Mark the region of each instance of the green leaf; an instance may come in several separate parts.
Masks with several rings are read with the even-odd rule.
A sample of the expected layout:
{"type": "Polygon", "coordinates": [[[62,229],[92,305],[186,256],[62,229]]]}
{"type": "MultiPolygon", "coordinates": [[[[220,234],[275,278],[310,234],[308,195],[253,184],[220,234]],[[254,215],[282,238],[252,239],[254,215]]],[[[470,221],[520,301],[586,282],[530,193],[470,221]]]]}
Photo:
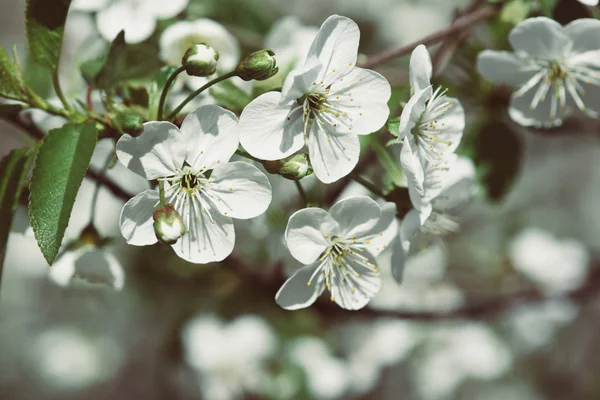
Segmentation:
{"type": "Polygon", "coordinates": [[[552,17],[554,9],[558,1],[559,0],[539,0],[539,4],[542,12],[547,16],[552,17]]]}
{"type": "Polygon", "coordinates": [[[226,80],[210,88],[210,93],[219,105],[232,110],[240,111],[252,101],[252,97],[247,93],[237,86],[230,80],[226,80]]]}
{"type": "Polygon", "coordinates": [[[115,88],[125,81],[143,78],[151,75],[162,66],[162,62],[157,58],[158,50],[151,46],[146,44],[127,45],[125,41],[125,34],[122,30],[113,41],[106,56],[101,57],[84,62],[80,67],[82,75],[88,84],[97,88],[106,90],[115,88]]]}
{"type": "Polygon", "coordinates": [[[405,182],[405,177],[403,172],[399,166],[399,160],[394,160],[383,146],[374,138],[371,143],[372,148],[375,152],[380,164],[386,172],[392,182],[396,186],[402,186],[405,182]]]}
{"type": "Polygon", "coordinates": [[[396,137],[400,136],[399,135],[400,117],[395,117],[397,118],[390,118],[387,122],[387,128],[390,134],[396,137]]]}
{"type": "Polygon", "coordinates": [[[97,139],[98,132],[94,123],[80,125],[68,124],[60,128],[52,130],[45,138],[40,148],[33,171],[30,186],[29,214],[32,228],[41,251],[49,264],[53,262],[59,250],[71,213],[77,192],[82,182],[90,162],[97,139]]]}
{"type": "Polygon", "coordinates": [[[20,68],[16,62],[11,60],[9,54],[4,50],[6,49],[0,47],[0,96],[16,100],[26,100],[27,98],[23,82],[22,75],[20,68]]]}
{"type": "Polygon", "coordinates": [[[531,7],[530,1],[526,0],[511,0],[504,5],[500,14],[500,20],[503,22],[515,25],[521,22],[526,19],[529,14],[531,7]]]}
{"type": "Polygon", "coordinates": [[[58,69],[65,24],[71,0],[27,0],[26,15],[26,32],[30,50],[32,57],[38,64],[51,71],[54,72],[58,69]]]}
{"type": "Polygon", "coordinates": [[[26,185],[26,179],[28,174],[31,161],[35,152],[33,149],[25,148],[13,150],[0,161],[0,282],[2,277],[2,271],[8,238],[14,213],[16,210],[22,190],[26,185]]]}

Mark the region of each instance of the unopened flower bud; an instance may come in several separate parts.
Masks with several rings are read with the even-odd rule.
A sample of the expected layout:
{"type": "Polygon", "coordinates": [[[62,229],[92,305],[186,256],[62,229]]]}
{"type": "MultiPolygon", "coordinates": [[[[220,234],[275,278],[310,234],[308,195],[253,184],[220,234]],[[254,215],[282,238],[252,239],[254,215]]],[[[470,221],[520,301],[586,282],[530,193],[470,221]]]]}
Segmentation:
{"type": "Polygon", "coordinates": [[[213,48],[203,43],[199,44],[196,44],[190,47],[186,52],[182,60],[182,64],[186,71],[189,76],[203,77],[210,76],[216,72],[217,64],[219,57],[218,52],[213,48]]]}
{"type": "Polygon", "coordinates": [[[279,71],[274,57],[275,53],[271,49],[266,49],[255,52],[251,54],[238,64],[235,71],[238,76],[245,81],[256,80],[260,81],[265,80],[273,76],[279,71]]]}
{"type": "Polygon", "coordinates": [[[185,233],[185,226],[181,217],[172,204],[166,204],[165,206],[156,210],[153,214],[154,223],[153,225],[156,236],[159,242],[170,245],[176,243],[179,238],[185,233]]]}
{"type": "Polygon", "coordinates": [[[273,161],[264,161],[263,164],[268,172],[274,174],[278,174],[287,179],[294,180],[299,180],[313,173],[307,154],[297,154],[286,159],[273,161]]]}

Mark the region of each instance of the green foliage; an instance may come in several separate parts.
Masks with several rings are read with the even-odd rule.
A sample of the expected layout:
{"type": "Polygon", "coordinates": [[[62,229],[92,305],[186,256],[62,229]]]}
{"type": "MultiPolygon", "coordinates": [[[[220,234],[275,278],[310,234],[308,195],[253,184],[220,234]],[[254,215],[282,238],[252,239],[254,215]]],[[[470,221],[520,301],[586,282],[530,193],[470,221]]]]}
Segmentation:
{"type": "Polygon", "coordinates": [[[390,134],[397,138],[399,135],[400,117],[396,117],[394,118],[390,118],[387,122],[387,128],[390,134]]]}
{"type": "Polygon", "coordinates": [[[531,8],[531,2],[528,0],[510,0],[504,5],[500,14],[500,20],[503,22],[515,25],[521,22],[526,19],[530,12],[531,8]]]}
{"type": "Polygon", "coordinates": [[[403,172],[399,166],[399,160],[393,159],[385,148],[385,147],[380,144],[374,136],[370,144],[372,148],[375,152],[378,160],[381,166],[385,171],[387,175],[395,186],[402,186],[405,181],[405,177],[403,172]]]}
{"type": "Polygon", "coordinates": [[[218,104],[226,108],[233,110],[240,111],[248,104],[252,101],[252,97],[247,93],[237,86],[230,80],[226,80],[214,86],[209,90],[211,95],[213,96],[218,104]]]}
{"type": "Polygon", "coordinates": [[[41,66],[54,73],[58,68],[65,24],[71,0],[27,0],[26,17],[26,31],[31,54],[34,60],[41,66]]]}
{"type": "Polygon", "coordinates": [[[542,12],[548,17],[552,17],[553,13],[555,7],[558,2],[558,0],[539,0],[539,4],[542,12]]]}
{"type": "Polygon", "coordinates": [[[60,128],[50,131],[40,148],[35,164],[30,184],[30,190],[29,213],[32,227],[39,246],[49,265],[53,262],[59,250],[71,213],[77,192],[82,182],[90,161],[97,139],[98,133],[95,124],[68,124],[60,128]]]}
{"type": "Polygon", "coordinates": [[[2,48],[0,48],[0,96],[11,99],[18,100],[23,100],[27,99],[26,90],[24,87],[23,79],[21,70],[16,60],[11,60],[9,54],[2,48]]]}
{"type": "Polygon", "coordinates": [[[148,91],[149,101],[149,120],[156,120],[157,118],[159,104],[162,91],[165,84],[168,79],[177,69],[177,67],[171,66],[163,66],[155,76],[152,82],[148,91]]]}
{"type": "Polygon", "coordinates": [[[22,190],[25,187],[31,161],[35,152],[33,149],[25,148],[13,150],[0,161],[0,282],[2,277],[2,271],[7,242],[11,226],[12,219],[17,207],[22,190]]]}
{"type": "Polygon", "coordinates": [[[96,59],[86,61],[80,67],[81,72],[83,77],[89,85],[99,89],[111,90],[119,86],[122,82],[151,76],[157,70],[162,66],[162,62],[157,58],[157,50],[152,46],[145,44],[128,45],[125,41],[125,34],[122,30],[113,41],[107,54],[96,59]]]}

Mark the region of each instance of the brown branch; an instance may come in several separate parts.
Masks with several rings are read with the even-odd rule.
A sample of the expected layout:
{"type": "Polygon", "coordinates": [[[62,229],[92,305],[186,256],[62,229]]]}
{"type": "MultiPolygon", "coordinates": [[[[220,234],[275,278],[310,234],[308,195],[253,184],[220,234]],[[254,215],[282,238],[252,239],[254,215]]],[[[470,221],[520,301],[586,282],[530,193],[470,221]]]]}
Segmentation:
{"type": "Polygon", "coordinates": [[[474,24],[487,19],[497,14],[500,9],[496,6],[484,6],[484,7],[476,9],[470,13],[458,19],[445,28],[421,39],[410,44],[386,51],[370,57],[360,66],[364,68],[372,68],[398,57],[412,52],[418,45],[422,44],[427,46],[434,44],[447,38],[462,30],[471,28],[474,24]]]}

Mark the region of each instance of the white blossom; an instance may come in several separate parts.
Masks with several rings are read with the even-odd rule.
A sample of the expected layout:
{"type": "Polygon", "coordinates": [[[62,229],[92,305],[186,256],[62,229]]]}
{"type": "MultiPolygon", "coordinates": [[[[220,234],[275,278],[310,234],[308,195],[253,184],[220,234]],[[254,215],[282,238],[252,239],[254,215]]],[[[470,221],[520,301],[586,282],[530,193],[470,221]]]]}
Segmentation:
{"type": "Polygon", "coordinates": [[[545,17],[528,18],[516,26],[509,35],[509,40],[515,52],[486,50],[479,54],[477,65],[479,72],[488,80],[509,85],[519,89],[512,94],[509,115],[514,121],[525,126],[546,127],[557,126],[577,108],[592,117],[597,118],[600,114],[600,21],[593,19],[582,19],[576,20],[563,27],[557,22],[545,17]]]}
{"type": "Polygon", "coordinates": [[[302,25],[299,19],[294,16],[287,16],[274,23],[265,39],[265,47],[273,50],[280,70],[280,74],[287,74],[293,67],[305,64],[306,57],[313,41],[318,31],[318,27],[302,25]]]}
{"type": "MultiPolygon", "coordinates": [[[[266,210],[271,200],[271,188],[267,177],[254,166],[244,162],[228,162],[238,147],[236,124],[237,120],[234,114],[215,105],[206,105],[188,115],[179,128],[168,122],[147,122],[140,136],[123,135],[117,143],[117,156],[126,167],[149,180],[159,179],[165,183],[166,201],[172,204],[181,216],[186,227],[186,233],[172,246],[177,255],[190,262],[205,263],[222,260],[233,251],[235,236],[232,218],[247,219],[260,215],[266,210]]],[[[151,189],[139,194],[127,202],[123,208],[120,223],[121,233],[129,244],[141,246],[153,244],[157,241],[153,227],[152,214],[159,201],[158,190],[151,189]]]]}
{"type": "Polygon", "coordinates": [[[577,0],[581,3],[588,6],[597,6],[599,2],[598,0],[577,0]]]}
{"type": "Polygon", "coordinates": [[[405,170],[410,169],[414,171],[413,180],[408,183],[422,195],[423,191],[424,170],[429,163],[432,168],[442,167],[446,158],[452,155],[460,143],[465,125],[465,117],[463,108],[458,99],[446,97],[446,91],[439,87],[434,91],[431,86],[432,66],[429,54],[425,46],[419,44],[412,53],[410,61],[410,83],[413,94],[403,109],[400,120],[398,141],[402,141],[401,162],[405,170]]]}
{"type": "Polygon", "coordinates": [[[321,27],[311,46],[305,64],[291,71],[285,81],[281,92],[268,92],[253,100],[244,110],[240,118],[240,142],[252,156],[267,160],[278,160],[293,154],[307,144],[314,172],[318,179],[325,183],[333,182],[348,174],[358,162],[360,148],[358,135],[370,134],[383,126],[389,114],[387,102],[391,94],[390,84],[378,73],[356,67],[360,33],[357,25],[350,19],[335,15],[328,18],[321,27]]]}
{"type": "Polygon", "coordinates": [[[375,257],[396,237],[395,208],[394,203],[386,203],[381,207],[373,200],[363,195],[343,200],[333,205],[328,212],[319,208],[307,208],[296,212],[289,219],[285,234],[286,244],[292,256],[305,265],[283,284],[276,296],[277,303],[283,308],[292,310],[309,307],[326,288],[331,292],[330,300],[335,302],[343,308],[353,310],[362,308],[374,297],[379,289],[380,281],[375,257]]]}

